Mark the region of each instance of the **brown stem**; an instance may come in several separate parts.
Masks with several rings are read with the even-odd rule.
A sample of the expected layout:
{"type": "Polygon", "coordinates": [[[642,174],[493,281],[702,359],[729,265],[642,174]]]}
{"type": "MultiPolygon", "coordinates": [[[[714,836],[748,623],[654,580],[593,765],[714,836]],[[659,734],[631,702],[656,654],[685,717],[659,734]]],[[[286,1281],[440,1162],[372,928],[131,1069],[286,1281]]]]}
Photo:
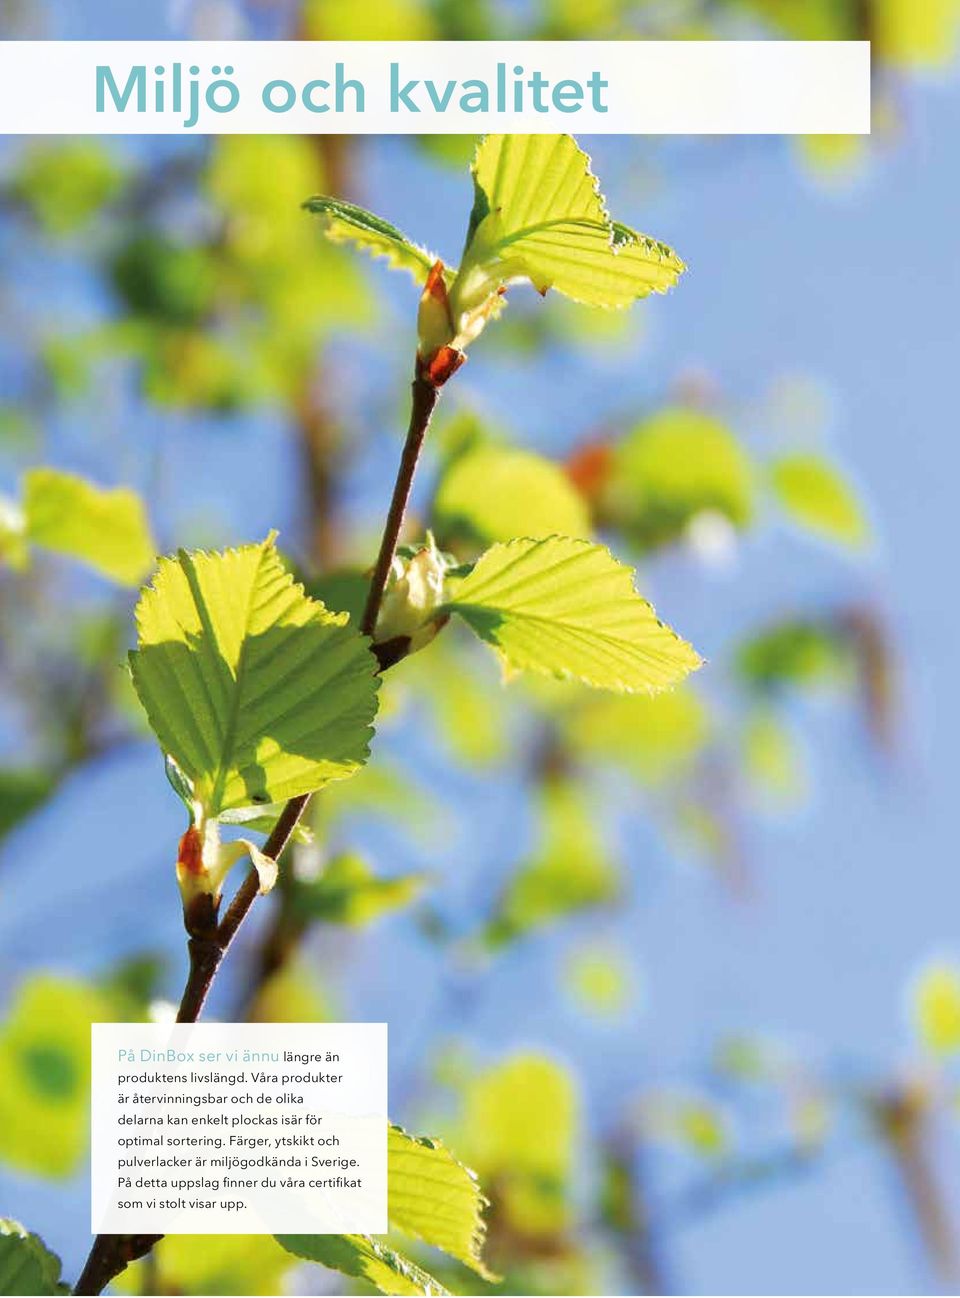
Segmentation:
{"type": "Polygon", "coordinates": [[[412,400],[410,422],[388,514],[360,628],[363,634],[372,637],[402,527],[418,461],[427,429],[439,395],[439,389],[425,377],[418,365],[412,385],[412,400]]]}
{"type": "Polygon", "coordinates": [[[106,1285],[124,1270],[130,1263],[147,1254],[162,1237],[161,1235],[123,1236],[112,1235],[97,1235],[80,1277],[73,1292],[77,1295],[98,1295],[106,1285]]]}
{"type": "MultiPolygon", "coordinates": [[[[439,392],[422,374],[418,365],[412,388],[411,418],[361,627],[364,634],[372,635],[403,522],[419,456],[439,392]]],[[[188,940],[190,967],[177,1015],[178,1024],[197,1021],[225,953],[259,893],[259,875],[251,868],[216,928],[201,932],[195,930],[188,940]]],[[[79,1295],[96,1295],[131,1262],[149,1253],[163,1235],[97,1235],[74,1292],[79,1295]]],[[[268,856],[279,861],[310,801],[309,793],[288,800],[262,850],[268,856]]],[[[373,648],[381,671],[404,653],[381,655],[373,648]]]]}

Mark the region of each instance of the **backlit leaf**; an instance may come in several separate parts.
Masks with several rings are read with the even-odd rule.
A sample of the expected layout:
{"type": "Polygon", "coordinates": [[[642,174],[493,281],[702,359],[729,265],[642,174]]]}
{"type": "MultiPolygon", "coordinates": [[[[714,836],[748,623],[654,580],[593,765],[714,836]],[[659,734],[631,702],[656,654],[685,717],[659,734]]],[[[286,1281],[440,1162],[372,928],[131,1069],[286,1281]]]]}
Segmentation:
{"type": "Polygon", "coordinates": [[[376,257],[384,257],[392,267],[408,271],[418,282],[425,280],[437,257],[411,241],[398,229],[380,217],[352,203],[325,195],[317,195],[306,200],[303,205],[306,210],[320,217],[323,234],[334,243],[348,242],[376,257]]]}
{"type": "Polygon", "coordinates": [[[497,1211],[523,1234],[552,1237],[570,1221],[569,1191],[574,1161],[574,1145],[578,1116],[578,1102],[573,1082],[566,1069],[546,1055],[527,1053],[513,1056],[473,1076],[465,1086],[461,1128],[455,1145],[485,1184],[498,1186],[497,1211]]]}
{"type": "Polygon", "coordinates": [[[366,760],[376,706],[376,663],[362,638],[346,625],[347,615],[335,615],[307,596],[282,565],[271,536],[265,542],[219,553],[186,553],[162,560],[152,585],[144,591],[137,609],[139,648],[129,657],[134,684],[161,745],[189,779],[207,817],[232,808],[279,802],[353,774],[366,760]]]}
{"type": "Polygon", "coordinates": [[[381,1293],[393,1295],[445,1295],[448,1291],[426,1272],[409,1259],[373,1239],[363,1235],[325,1234],[321,1235],[276,1235],[277,1241],[289,1252],[305,1260],[317,1263],[372,1286],[381,1293]]]}
{"type": "Polygon", "coordinates": [[[491,547],[465,578],[452,582],[445,609],[459,614],[481,638],[496,648],[509,669],[535,671],[615,691],[652,693],[674,685],[702,663],[695,651],[657,618],[653,608],[634,590],[632,570],[618,563],[604,546],[554,535],[540,540],[520,539],[491,547]]]}
{"type": "Polygon", "coordinates": [[[166,1235],[155,1247],[151,1264],[155,1269],[150,1271],[143,1261],[136,1262],[112,1282],[112,1286],[124,1293],[141,1294],[148,1292],[200,1295],[276,1295],[286,1292],[284,1277],[297,1263],[270,1235],[205,1235],[166,1235]]]}
{"type": "Polygon", "coordinates": [[[75,475],[48,468],[35,468],[26,473],[24,483],[25,536],[28,542],[66,555],[85,563],[113,581],[126,585],[137,585],[153,565],[156,550],[140,497],[129,488],[103,489],[75,475]]]}
{"type": "Polygon", "coordinates": [[[960,968],[950,963],[941,962],[930,965],[920,973],[913,990],[913,1009],[916,1026],[922,1042],[932,1052],[939,1055],[955,1054],[960,1048],[960,968]]]}
{"type": "Polygon", "coordinates": [[[868,537],[868,527],[862,510],[852,489],[833,466],[817,455],[797,454],[783,457],[773,463],[770,470],[772,485],[782,507],[793,520],[815,534],[836,542],[853,547],[863,546],[868,537]]]}
{"type": "Polygon", "coordinates": [[[435,527],[441,538],[462,536],[485,543],[508,540],[520,534],[539,535],[564,534],[582,537],[590,532],[589,509],[564,472],[550,460],[529,451],[493,445],[479,445],[454,458],[440,479],[434,502],[435,527]]]}
{"type": "Polygon", "coordinates": [[[475,198],[463,270],[485,265],[503,283],[526,277],[540,293],[552,288],[586,305],[622,308],[652,292],[664,292],[676,282],[685,265],[669,247],[610,219],[588,158],[570,135],[490,135],[481,140],[473,166],[475,198]]]}
{"type": "Polygon", "coordinates": [[[627,696],[599,695],[581,696],[581,702],[564,720],[564,733],[577,750],[595,761],[618,763],[645,782],[657,784],[685,773],[704,749],[711,737],[711,720],[704,703],[690,688],[678,688],[650,696],[639,695],[627,696]]]}
{"type": "Polygon", "coordinates": [[[740,530],[749,524],[753,513],[754,477],[752,465],[732,432],[718,418],[700,411],[678,407],[661,410],[632,429],[615,449],[603,503],[612,521],[645,548],[666,544],[681,538],[697,515],[717,512],[740,530]]]}
{"type": "Polygon", "coordinates": [[[362,926],[383,914],[408,904],[422,889],[424,880],[420,875],[410,874],[384,878],[377,877],[363,858],[354,853],[343,853],[332,858],[315,880],[297,880],[294,886],[292,904],[296,912],[312,920],[356,926],[362,926]]]}
{"type": "Polygon", "coordinates": [[[77,980],[44,975],[29,979],[17,992],[5,1023],[0,1028],[0,1160],[25,1171],[48,1177],[66,1177],[75,1170],[87,1150],[89,1134],[90,1064],[90,1024],[113,1018],[109,997],[77,980]]]}
{"type": "Polygon", "coordinates": [[[399,1127],[391,1126],[388,1135],[388,1195],[390,1223],[396,1230],[435,1246],[489,1280],[494,1278],[485,1266],[481,1257],[485,1234],[482,1212],[486,1203],[475,1175],[455,1158],[441,1141],[411,1136],[399,1127]]]}

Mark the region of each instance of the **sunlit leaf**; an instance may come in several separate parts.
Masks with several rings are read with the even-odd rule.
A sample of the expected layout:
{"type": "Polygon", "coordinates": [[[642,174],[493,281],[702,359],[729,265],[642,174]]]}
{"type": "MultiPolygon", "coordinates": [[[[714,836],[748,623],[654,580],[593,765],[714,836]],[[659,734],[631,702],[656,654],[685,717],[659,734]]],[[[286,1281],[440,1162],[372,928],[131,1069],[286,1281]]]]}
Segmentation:
{"type": "Polygon", "coordinates": [[[434,501],[434,525],[441,538],[461,536],[484,543],[506,541],[518,535],[544,536],[558,533],[576,536],[590,535],[590,515],[585,503],[561,468],[546,458],[528,451],[493,445],[479,445],[454,458],[441,477],[434,501]]]}
{"type": "Polygon", "coordinates": [[[318,983],[315,970],[304,959],[294,955],[286,960],[280,969],[266,979],[257,989],[246,1015],[251,1022],[276,1023],[311,1023],[335,1020],[336,1016],[329,999],[318,983]]]}
{"type": "Polygon", "coordinates": [[[294,1259],[269,1235],[204,1235],[166,1235],[155,1247],[150,1266],[156,1267],[152,1272],[143,1261],[135,1263],[112,1282],[112,1286],[125,1293],[139,1294],[154,1292],[203,1296],[230,1295],[276,1295],[286,1292],[284,1277],[296,1265],[294,1259]]]}
{"type": "Polygon", "coordinates": [[[552,288],[586,305],[621,308],[652,292],[664,292],[675,283],[685,266],[668,246],[610,220],[587,156],[569,135],[490,135],[481,142],[473,165],[475,198],[463,270],[482,266],[503,283],[526,277],[540,293],[552,288]]]}
{"type": "Polygon", "coordinates": [[[485,1229],[482,1214],[486,1203],[475,1175],[455,1158],[440,1140],[411,1136],[399,1127],[391,1126],[388,1133],[388,1195],[390,1223],[396,1230],[435,1246],[489,1280],[494,1279],[482,1260],[485,1229]]]}
{"type": "Polygon", "coordinates": [[[569,1192],[574,1163],[574,1142],[578,1118],[577,1094],[568,1071],[548,1056],[531,1053],[515,1055],[475,1075],[467,1084],[463,1098],[462,1125],[455,1147],[477,1172],[483,1184],[498,1187],[497,1210],[522,1234],[551,1236],[569,1221],[569,1192]]]}
{"type": "Polygon", "coordinates": [[[365,762],[376,708],[376,662],[344,615],[333,615],[319,602],[309,599],[284,568],[270,536],[265,542],[219,553],[185,553],[162,561],[152,585],[144,591],[137,609],[138,647],[130,659],[134,683],[160,744],[187,776],[206,815],[214,817],[229,808],[280,802],[354,773],[365,762]]]}
{"type": "Polygon", "coordinates": [[[593,760],[621,764],[645,782],[656,784],[684,773],[702,752],[711,738],[711,721],[703,701],[691,689],[679,688],[651,696],[636,695],[630,696],[592,695],[585,697],[563,720],[564,733],[577,750],[593,760]]]}
{"type": "Polygon", "coordinates": [[[376,257],[384,257],[392,267],[408,271],[419,283],[425,280],[437,257],[411,241],[398,229],[383,219],[352,203],[325,195],[318,195],[306,200],[303,205],[305,209],[321,218],[321,228],[326,238],[334,242],[348,242],[376,257]]]}
{"type": "Polygon", "coordinates": [[[947,68],[955,52],[958,28],[958,13],[956,0],[923,0],[923,4],[910,0],[875,0],[871,13],[872,24],[871,35],[877,54],[897,66],[920,69],[947,68]]]}
{"type": "Polygon", "coordinates": [[[960,968],[953,964],[942,962],[929,965],[922,971],[913,988],[913,1013],[917,1031],[923,1044],[933,1053],[939,1055],[951,1055],[960,1050],[960,968]]]}
{"type": "Polygon", "coordinates": [[[437,35],[430,7],[415,0],[379,0],[375,6],[359,6],[352,0],[305,0],[302,16],[305,39],[322,41],[341,40],[361,41],[372,40],[392,42],[435,39],[437,35]]]}
{"type": "Polygon", "coordinates": [[[30,145],[14,171],[11,187],[14,194],[28,207],[39,224],[47,231],[56,235],[65,235],[86,226],[119,192],[123,183],[122,172],[101,141],[89,140],[56,140],[30,145]]]}
{"type": "Polygon", "coordinates": [[[745,528],[752,518],[755,490],[753,466],[734,435],[722,421],[701,411],[677,407],[660,411],[633,428],[615,448],[602,502],[612,521],[643,547],[660,546],[683,537],[694,518],[707,513],[719,514],[739,530],[745,528]]]}
{"type": "Polygon", "coordinates": [[[156,551],[141,498],[130,488],[101,488],[76,475],[49,468],[35,468],[27,472],[24,479],[24,511],[27,543],[52,550],[83,562],[110,579],[123,585],[137,585],[153,565],[156,551]]]}
{"type": "Polygon", "coordinates": [[[86,1152],[89,1136],[90,1056],[90,1023],[112,1019],[110,1000],[92,987],[75,980],[44,975],[31,978],[20,987],[0,1031],[0,1159],[24,1171],[48,1177],[66,1177],[74,1171],[86,1152]]]}
{"type": "Polygon", "coordinates": [[[781,506],[792,519],[814,534],[851,547],[860,547],[868,538],[868,528],[863,512],[851,488],[834,467],[820,456],[808,454],[796,454],[779,458],[770,467],[771,482],[781,506]]]}
{"type": "Polygon", "coordinates": [[[657,618],[653,608],[634,590],[632,570],[618,563],[605,547],[585,541],[555,536],[540,540],[522,539],[494,546],[482,556],[468,576],[453,583],[445,608],[460,615],[482,639],[496,648],[510,670],[531,670],[617,691],[651,693],[672,686],[702,663],[695,651],[657,618]]]}
{"type": "Polygon", "coordinates": [[[296,880],[292,902],[296,912],[311,920],[361,927],[384,914],[405,906],[418,895],[424,884],[423,875],[409,874],[384,878],[376,876],[362,857],[354,853],[342,853],[332,858],[324,867],[316,879],[308,881],[296,880]]]}
{"type": "Polygon", "coordinates": [[[373,1239],[362,1235],[327,1234],[323,1235],[279,1235],[275,1237],[284,1249],[302,1259],[320,1264],[371,1286],[385,1295],[445,1295],[448,1291],[426,1272],[409,1259],[373,1239]]]}
{"type": "Polygon", "coordinates": [[[60,1283],[61,1265],[60,1259],[46,1248],[42,1240],[36,1235],[27,1231],[20,1223],[8,1218],[0,1218],[0,1295],[25,1295],[32,1296],[66,1294],[70,1292],[67,1285],[60,1283]]]}

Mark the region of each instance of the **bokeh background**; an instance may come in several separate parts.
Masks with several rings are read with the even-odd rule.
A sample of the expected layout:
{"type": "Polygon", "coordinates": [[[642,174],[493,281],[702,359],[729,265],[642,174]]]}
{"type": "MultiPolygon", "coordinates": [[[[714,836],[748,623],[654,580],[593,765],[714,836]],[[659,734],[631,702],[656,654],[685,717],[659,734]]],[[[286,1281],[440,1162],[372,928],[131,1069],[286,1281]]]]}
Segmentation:
{"type": "MultiPolygon", "coordinates": [[[[360,776],[316,801],[314,845],[297,849],[298,892],[260,903],[225,964],[209,1009],[215,1017],[386,1019],[390,1026],[392,1116],[412,1130],[443,1133],[491,1195],[489,1254],[509,1293],[933,1293],[957,1286],[959,1219],[960,886],[955,861],[958,618],[954,591],[957,155],[960,91],[954,68],[955,0],[454,3],[385,0],[365,14],[343,0],[5,3],[5,38],[268,37],[871,37],[875,55],[875,129],[871,139],[584,139],[615,215],[676,247],[691,268],[675,292],[616,317],[518,290],[445,393],[410,523],[466,558],[499,537],[556,530],[601,536],[639,569],[638,586],[709,661],[688,688],[651,703],[501,679],[494,661],[451,631],[388,675],[374,760],[360,776]]],[[[455,261],[471,203],[467,138],[185,138],[3,141],[0,156],[0,983],[0,1209],[42,1234],[74,1278],[88,1249],[86,1028],[91,1019],[165,1015],[183,980],[184,948],[173,862],[183,816],[122,670],[139,577],[82,561],[83,541],[25,544],[23,474],[43,464],[140,493],[157,549],[258,540],[270,528],[309,584],[336,605],[336,572],[371,561],[404,429],[417,291],[407,278],[322,243],[299,201],[320,190],[358,200],[455,261]]],[[[151,1293],[340,1292],[343,1279],[254,1241],[171,1241],[127,1284],[151,1293]]],[[[488,1292],[478,1277],[425,1254],[423,1260],[457,1293],[488,1292]]]]}

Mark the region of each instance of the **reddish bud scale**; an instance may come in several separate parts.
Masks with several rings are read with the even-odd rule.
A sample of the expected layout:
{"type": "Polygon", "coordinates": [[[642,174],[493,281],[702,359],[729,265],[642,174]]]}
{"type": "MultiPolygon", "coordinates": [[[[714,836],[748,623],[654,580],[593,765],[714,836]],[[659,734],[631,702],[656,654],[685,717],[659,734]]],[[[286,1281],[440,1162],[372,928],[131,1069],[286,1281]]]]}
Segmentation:
{"type": "Polygon", "coordinates": [[[191,825],[181,837],[178,850],[178,868],[189,875],[200,875],[204,869],[202,854],[203,843],[200,833],[196,826],[191,825]]]}

